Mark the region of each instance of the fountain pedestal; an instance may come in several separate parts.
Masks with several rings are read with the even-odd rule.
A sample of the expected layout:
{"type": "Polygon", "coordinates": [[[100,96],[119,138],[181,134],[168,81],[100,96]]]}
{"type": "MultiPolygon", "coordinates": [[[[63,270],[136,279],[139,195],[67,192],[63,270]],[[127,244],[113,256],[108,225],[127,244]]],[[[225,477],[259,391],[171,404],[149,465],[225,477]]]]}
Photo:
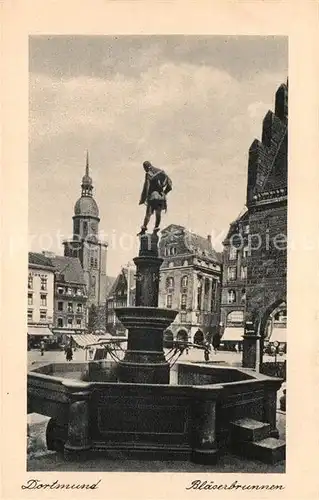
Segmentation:
{"type": "Polygon", "coordinates": [[[160,268],[163,261],[158,255],[158,237],[155,233],[142,235],[140,239],[140,247],[139,256],[134,259],[136,266],[136,307],[117,308],[115,311],[118,318],[128,330],[128,343],[124,359],[119,362],[118,369],[119,382],[150,384],[169,384],[169,364],[165,358],[163,348],[163,332],[174,320],[177,314],[175,310],[158,308],[158,303],[160,268]]]}

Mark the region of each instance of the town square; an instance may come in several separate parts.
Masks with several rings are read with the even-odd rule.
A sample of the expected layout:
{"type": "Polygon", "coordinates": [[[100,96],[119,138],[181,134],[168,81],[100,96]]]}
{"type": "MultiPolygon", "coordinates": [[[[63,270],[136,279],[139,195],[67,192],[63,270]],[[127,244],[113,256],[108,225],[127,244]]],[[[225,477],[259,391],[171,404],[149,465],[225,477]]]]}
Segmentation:
{"type": "Polygon", "coordinates": [[[283,37],[187,37],[175,36],[53,37],[33,36],[30,40],[30,187],[27,301],[27,456],[27,470],[94,471],[196,471],[285,473],[286,436],[288,123],[287,40],[283,37]]]}

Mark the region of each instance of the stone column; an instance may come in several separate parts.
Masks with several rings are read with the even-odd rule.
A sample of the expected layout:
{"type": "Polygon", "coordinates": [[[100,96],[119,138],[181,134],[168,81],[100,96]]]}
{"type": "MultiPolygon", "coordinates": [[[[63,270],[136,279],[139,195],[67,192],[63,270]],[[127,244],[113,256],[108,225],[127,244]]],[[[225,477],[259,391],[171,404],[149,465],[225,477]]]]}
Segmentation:
{"type": "Polygon", "coordinates": [[[119,382],[132,383],[169,384],[169,364],[166,360],[163,349],[163,332],[174,320],[178,312],[171,309],[158,308],[159,282],[160,267],[163,261],[158,255],[158,235],[153,233],[141,235],[139,256],[134,259],[137,268],[136,273],[136,306],[116,309],[116,314],[122,323],[128,330],[128,341],[124,359],[119,362],[118,367],[119,382]]]}
{"type": "Polygon", "coordinates": [[[139,256],[133,259],[136,266],[136,306],[153,307],[158,307],[159,284],[160,268],[164,259],[158,258],[158,236],[154,234],[146,234],[142,236],[141,235],[139,256]]]}
{"type": "Polygon", "coordinates": [[[265,384],[265,391],[263,405],[263,421],[270,423],[271,427],[271,436],[278,438],[279,434],[276,424],[277,424],[276,420],[277,414],[276,409],[277,411],[277,392],[280,388],[282,384],[283,380],[280,379],[267,382],[265,384]]]}
{"type": "Polygon", "coordinates": [[[72,381],[68,381],[63,382],[63,385],[68,388],[70,400],[68,426],[67,440],[64,446],[65,455],[81,455],[91,449],[91,442],[89,430],[89,405],[90,391],[91,383],[72,381]]]}
{"type": "Polygon", "coordinates": [[[218,396],[222,390],[222,386],[216,386],[199,386],[194,389],[194,394],[192,414],[192,422],[193,426],[192,431],[192,456],[191,460],[196,463],[205,464],[215,464],[218,458],[218,447],[216,439],[216,404],[218,396]]]}
{"type": "Polygon", "coordinates": [[[249,368],[256,369],[257,363],[257,344],[260,340],[260,336],[255,333],[252,322],[246,322],[245,333],[243,337],[243,345],[242,366],[245,368],[249,368]]]}

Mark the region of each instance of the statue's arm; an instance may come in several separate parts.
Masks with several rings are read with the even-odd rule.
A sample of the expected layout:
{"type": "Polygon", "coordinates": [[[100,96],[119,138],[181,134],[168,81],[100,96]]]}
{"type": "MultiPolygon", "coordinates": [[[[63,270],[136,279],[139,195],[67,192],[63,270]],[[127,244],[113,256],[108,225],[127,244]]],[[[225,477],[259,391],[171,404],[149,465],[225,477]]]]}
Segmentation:
{"type": "Polygon", "coordinates": [[[141,196],[140,198],[139,205],[145,204],[147,201],[148,192],[149,188],[149,179],[147,175],[146,174],[144,184],[141,196]]]}

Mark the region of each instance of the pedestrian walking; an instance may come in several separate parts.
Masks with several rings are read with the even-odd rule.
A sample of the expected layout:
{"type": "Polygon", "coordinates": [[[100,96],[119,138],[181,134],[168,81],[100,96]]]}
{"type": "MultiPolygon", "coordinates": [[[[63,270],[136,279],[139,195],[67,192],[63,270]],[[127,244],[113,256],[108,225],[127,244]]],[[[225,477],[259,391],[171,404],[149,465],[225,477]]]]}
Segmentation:
{"type": "Polygon", "coordinates": [[[73,358],[73,354],[72,347],[70,346],[68,346],[66,350],[66,359],[67,361],[71,361],[73,358]]]}
{"type": "Polygon", "coordinates": [[[207,347],[205,347],[204,352],[204,356],[205,362],[208,362],[209,360],[209,352],[207,347]]]}
{"type": "Polygon", "coordinates": [[[45,346],[45,344],[43,340],[40,342],[40,346],[41,356],[45,355],[44,354],[45,346]]]}

